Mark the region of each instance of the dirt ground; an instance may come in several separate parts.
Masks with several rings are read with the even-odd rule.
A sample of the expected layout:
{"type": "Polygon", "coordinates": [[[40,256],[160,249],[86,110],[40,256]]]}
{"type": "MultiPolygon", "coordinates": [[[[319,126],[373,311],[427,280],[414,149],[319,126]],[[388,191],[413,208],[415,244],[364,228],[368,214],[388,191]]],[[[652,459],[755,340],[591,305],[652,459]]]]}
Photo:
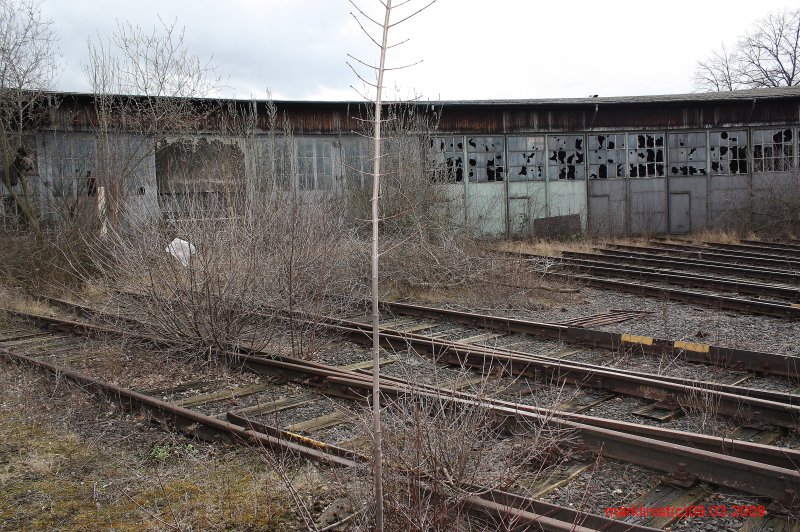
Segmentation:
{"type": "MultiPolygon", "coordinates": [[[[238,447],[226,442],[210,443],[195,441],[153,425],[142,413],[123,412],[117,405],[91,395],[69,383],[6,363],[0,363],[0,530],[306,530],[283,483],[258,450],[238,447]]],[[[329,490],[321,472],[312,464],[294,464],[292,481],[313,514],[322,511],[329,490]]]]}

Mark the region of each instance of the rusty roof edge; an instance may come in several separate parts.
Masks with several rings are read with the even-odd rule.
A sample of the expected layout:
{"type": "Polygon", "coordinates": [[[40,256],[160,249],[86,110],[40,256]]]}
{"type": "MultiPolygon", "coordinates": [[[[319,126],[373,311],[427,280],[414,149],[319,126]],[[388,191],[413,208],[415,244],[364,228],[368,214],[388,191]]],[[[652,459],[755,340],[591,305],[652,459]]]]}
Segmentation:
{"type": "MultiPolygon", "coordinates": [[[[385,105],[401,104],[430,105],[440,107],[464,106],[483,107],[570,106],[581,106],[599,104],[610,105],[692,103],[733,102],[770,99],[800,98],[800,86],[715,92],[701,92],[678,94],[602,97],[566,98],[514,99],[468,100],[427,100],[387,101],[385,105]]],[[[285,100],[272,100],[278,106],[317,106],[321,107],[340,106],[357,106],[372,103],[367,101],[285,100]]],[[[221,98],[189,98],[197,102],[264,103],[269,100],[221,98]]],[[[82,99],[95,97],[93,93],[65,92],[48,92],[56,97],[82,99]]],[[[116,95],[118,96],[136,98],[137,96],[116,95]]]]}

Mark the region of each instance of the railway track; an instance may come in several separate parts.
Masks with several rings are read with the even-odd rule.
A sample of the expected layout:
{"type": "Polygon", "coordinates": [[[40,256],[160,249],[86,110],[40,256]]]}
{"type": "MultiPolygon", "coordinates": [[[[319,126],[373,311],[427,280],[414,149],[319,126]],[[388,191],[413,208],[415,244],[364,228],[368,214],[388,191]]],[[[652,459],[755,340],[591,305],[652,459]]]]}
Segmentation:
{"type": "Polygon", "coordinates": [[[656,236],[651,239],[657,242],[669,242],[709,249],[754,254],[770,258],[789,258],[800,259],[800,248],[796,244],[750,240],[742,240],[739,244],[704,241],[697,241],[689,239],[677,239],[673,237],[660,237],[656,236]]]}
{"type": "Polygon", "coordinates": [[[734,256],[749,257],[761,259],[790,260],[794,260],[800,257],[793,249],[779,249],[769,246],[746,244],[738,244],[702,241],[670,239],[663,237],[655,237],[651,240],[658,245],[670,248],[684,249],[704,251],[709,251],[717,253],[727,253],[734,256]]]}
{"type": "Polygon", "coordinates": [[[800,266],[797,261],[785,258],[763,257],[753,254],[728,252],[724,250],[683,244],[656,243],[652,242],[647,246],[620,244],[608,244],[609,248],[629,251],[644,252],[656,256],[662,256],[678,258],[691,258],[703,260],[709,260],[748,267],[757,266],[793,272],[797,272],[800,266]]]}
{"type": "MultiPolygon", "coordinates": [[[[57,328],[46,331],[25,327],[0,331],[0,356],[6,360],[31,366],[77,383],[89,391],[106,396],[130,408],[145,408],[191,436],[207,439],[229,438],[236,442],[289,453],[338,467],[356,468],[368,460],[363,454],[299,434],[306,430],[301,422],[283,429],[253,420],[259,411],[273,413],[280,400],[234,409],[224,407],[224,415],[208,415],[200,407],[233,398],[242,399],[264,391],[269,384],[261,382],[231,390],[219,390],[196,394],[192,385],[146,393],[106,382],[69,368],[64,363],[87,360],[85,353],[73,353],[80,342],[73,334],[114,334],[109,330],[74,321],[36,316],[36,322],[57,328]],[[157,393],[179,394],[186,390],[194,395],[166,401],[156,397],[157,393]],[[62,364],[53,363],[53,358],[61,360],[62,364]]],[[[631,525],[603,517],[493,489],[473,487],[475,495],[464,498],[464,505],[487,521],[512,523],[516,526],[535,525],[547,530],[656,530],[643,526],[631,525]]],[[[311,378],[340,379],[332,388],[354,388],[360,391],[369,387],[369,377],[356,372],[356,368],[335,368],[294,359],[290,361],[230,353],[231,363],[243,365],[258,375],[285,375],[304,380],[311,378]]],[[[283,399],[283,409],[315,400],[306,393],[299,398],[283,399]]],[[[363,395],[350,393],[350,399],[361,400],[363,395]]],[[[319,418],[304,426],[320,425],[319,418]]]]}
{"type": "MultiPolygon", "coordinates": [[[[731,487],[762,496],[767,494],[775,500],[787,497],[787,491],[800,487],[800,472],[770,462],[786,465],[800,463],[795,451],[762,445],[615,421],[559,412],[555,415],[551,410],[534,408],[528,405],[475,398],[461,392],[448,392],[449,400],[490,409],[497,415],[516,419],[520,417],[540,421],[544,419],[560,427],[578,431],[588,447],[606,456],[682,476],[681,469],[675,464],[691,464],[691,471],[703,480],[731,487]],[[711,452],[702,447],[717,449],[711,452]],[[688,447],[687,443],[701,448],[688,447]]],[[[284,357],[270,358],[239,354],[236,363],[258,373],[273,374],[277,371],[293,374],[298,378],[322,380],[329,388],[327,393],[338,396],[351,394],[360,397],[368,393],[371,384],[368,375],[363,375],[354,379],[352,374],[322,365],[288,360],[284,357]]],[[[385,379],[382,386],[383,393],[435,393],[438,397],[443,390],[430,390],[394,379],[385,379]]],[[[81,330],[114,334],[113,331],[82,324],[81,330]]],[[[75,327],[73,323],[45,318],[51,325],[75,327]]]]}
{"type": "Polygon", "coordinates": [[[592,258],[585,257],[577,258],[569,256],[562,258],[558,265],[580,272],[586,272],[604,277],[636,279],[642,281],[653,281],[688,287],[720,290],[747,295],[763,296],[792,303],[800,300],[800,288],[784,284],[765,283],[746,280],[683,272],[670,269],[644,266],[625,266],[596,256],[592,258]]]}
{"type": "MultiPolygon", "coordinates": [[[[688,342],[662,338],[611,332],[595,329],[482,314],[397,302],[382,302],[382,308],[392,314],[451,321],[496,332],[502,336],[517,333],[539,338],[548,338],[571,345],[606,349],[616,351],[633,348],[649,355],[658,356],[667,355],[677,357],[687,361],[744,371],[750,371],[795,379],[800,378],[800,358],[787,355],[730,348],[711,344],[688,342]]],[[[404,328],[398,332],[414,332],[415,325],[404,328]]]]}
{"type": "Polygon", "coordinates": [[[781,250],[786,249],[791,250],[800,251],[800,242],[796,241],[786,242],[769,241],[755,240],[744,239],[740,241],[747,245],[754,245],[759,247],[763,247],[769,249],[776,249],[781,250]]]}
{"type": "Polygon", "coordinates": [[[559,259],[521,252],[512,253],[533,260],[538,268],[544,258],[552,262],[543,273],[549,277],[571,282],[578,282],[588,286],[703,305],[711,308],[793,319],[800,319],[800,262],[792,258],[740,253],[724,249],[659,241],[650,246],[636,245],[610,245],[604,248],[596,248],[597,253],[580,253],[565,251],[559,259]],[[729,293],[738,293],[756,297],[737,297],[729,293]],[[571,273],[559,272],[559,268],[570,269],[571,273]],[[725,293],[710,292],[713,288],[725,293]]]}
{"type": "MultiPolygon", "coordinates": [[[[384,325],[380,339],[383,346],[396,350],[403,350],[412,347],[418,352],[430,354],[438,360],[452,365],[472,367],[484,373],[500,371],[513,377],[525,377],[538,381],[561,382],[594,388],[605,393],[611,392],[654,400],[663,405],[672,405],[673,409],[692,400],[699,393],[715,402],[718,414],[738,419],[794,429],[800,419],[800,396],[713,382],[704,382],[662,375],[650,375],[592,364],[567,361],[558,358],[535,355],[494,346],[490,347],[473,345],[467,342],[447,340],[440,337],[412,332],[432,327],[417,325],[399,330],[384,325]]],[[[384,303],[392,312],[411,314],[416,316],[454,319],[470,324],[491,325],[494,330],[525,331],[544,326],[548,332],[566,330],[571,328],[550,324],[542,324],[399,303],[384,303]]],[[[365,346],[371,342],[371,323],[326,316],[324,321],[329,329],[365,346]]],[[[622,342],[635,341],[647,346],[649,340],[644,337],[627,337],[606,332],[604,337],[622,342]]],[[[776,356],[788,368],[796,362],[793,358],[776,356]]],[[[73,304],[69,306],[91,316],[93,310],[73,304]]],[[[796,366],[787,376],[796,377],[798,373],[796,366]]],[[[672,349],[679,348],[684,344],[679,342],[677,346],[673,342],[672,349]]],[[[577,329],[577,333],[583,340],[582,329],[577,329]]]]}
{"type": "Polygon", "coordinates": [[[628,250],[617,250],[606,248],[595,248],[593,253],[563,251],[562,256],[569,258],[592,260],[601,260],[608,263],[626,266],[635,265],[648,266],[673,271],[684,271],[710,273],[728,276],[769,281],[774,281],[787,284],[800,284],[800,273],[793,273],[781,270],[751,266],[747,267],[743,266],[730,265],[723,262],[718,262],[681,257],[678,261],[674,258],[654,256],[650,254],[628,250]]]}

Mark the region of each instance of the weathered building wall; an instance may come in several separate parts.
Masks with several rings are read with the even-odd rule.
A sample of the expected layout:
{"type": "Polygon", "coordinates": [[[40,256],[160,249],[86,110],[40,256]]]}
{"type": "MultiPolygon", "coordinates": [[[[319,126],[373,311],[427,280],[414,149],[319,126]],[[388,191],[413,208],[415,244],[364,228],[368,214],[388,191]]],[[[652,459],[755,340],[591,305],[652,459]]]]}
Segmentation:
{"type": "MultiPolygon", "coordinates": [[[[797,181],[800,88],[649,97],[416,103],[417,112],[439,122],[426,153],[451,200],[452,216],[480,234],[491,236],[544,236],[577,230],[600,234],[682,233],[708,227],[732,227],[767,215],[760,204],[783,191],[799,194],[797,181]]],[[[175,188],[197,188],[213,196],[230,183],[242,181],[245,189],[265,180],[304,190],[341,190],[345,184],[367,184],[372,165],[368,140],[357,135],[370,112],[362,104],[343,102],[276,102],[278,124],[289,123],[294,136],[285,140],[280,131],[269,133],[271,121],[266,102],[196,101],[203,110],[203,134],[194,134],[192,142],[181,144],[177,137],[139,138],[122,134],[110,137],[121,155],[109,162],[106,149],[97,139],[97,120],[90,95],[61,95],[51,110],[49,129],[36,135],[37,196],[43,211],[54,217],[57,204],[86,202],[90,176],[107,185],[120,185],[129,191],[131,206],[155,211],[168,205],[175,188]],[[231,134],[230,123],[246,124],[240,118],[256,112],[250,133],[231,134]]]]}

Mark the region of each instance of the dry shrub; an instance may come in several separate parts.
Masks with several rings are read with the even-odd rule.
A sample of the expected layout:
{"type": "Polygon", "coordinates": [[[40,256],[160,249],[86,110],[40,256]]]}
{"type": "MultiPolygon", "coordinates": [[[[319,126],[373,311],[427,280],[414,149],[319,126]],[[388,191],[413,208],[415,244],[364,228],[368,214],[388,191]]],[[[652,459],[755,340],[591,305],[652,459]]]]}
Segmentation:
{"type": "MultiPolygon", "coordinates": [[[[384,501],[387,530],[453,530],[484,529],[487,525],[485,518],[471,514],[465,504],[466,499],[481,495],[488,488],[525,493],[525,487],[547,478],[569,455],[568,447],[574,439],[569,431],[553,428],[544,421],[507,424],[480,405],[455,403],[442,396],[411,393],[390,400],[385,398],[381,418],[384,470],[384,501]]],[[[364,478],[362,486],[348,486],[351,496],[351,507],[365,515],[371,514],[362,507],[370,501],[368,478],[364,478]]],[[[368,440],[371,436],[371,424],[366,417],[361,421],[368,440]]],[[[482,388],[475,394],[479,404],[486,395],[482,388]]]]}
{"type": "Polygon", "coordinates": [[[33,232],[11,231],[2,231],[0,235],[0,276],[2,283],[31,294],[56,293],[77,288],[81,282],[80,277],[76,276],[73,265],[80,263],[85,271],[91,269],[91,260],[86,249],[82,244],[80,234],[75,231],[57,231],[47,232],[38,238],[33,232]]]}
{"type": "Polygon", "coordinates": [[[752,191],[751,200],[751,210],[752,214],[749,218],[751,231],[768,239],[777,239],[796,238],[800,237],[800,188],[798,184],[800,180],[800,172],[792,170],[785,177],[781,175],[775,176],[760,187],[752,191]]]}
{"type": "Polygon", "coordinates": [[[723,436],[727,435],[728,429],[728,424],[719,417],[719,403],[720,399],[717,395],[702,387],[702,382],[697,387],[693,387],[687,395],[680,399],[679,403],[687,418],[687,423],[692,431],[715,436],[723,436]]]}
{"type": "Polygon", "coordinates": [[[338,205],[333,199],[302,196],[289,192],[275,192],[270,195],[255,195],[251,198],[226,197],[225,206],[216,211],[206,198],[184,197],[183,217],[159,224],[132,221],[125,227],[112,228],[106,238],[91,240],[101,280],[106,284],[111,306],[124,316],[147,324],[150,334],[180,342],[194,351],[210,348],[223,349],[242,344],[259,348],[266,344],[276,330],[289,328],[294,354],[303,354],[308,348],[309,328],[293,320],[284,321],[284,313],[303,312],[319,315],[326,305],[326,296],[347,291],[349,287],[347,231],[338,205]],[[184,263],[166,250],[175,237],[194,245],[194,252],[184,263]]]}

